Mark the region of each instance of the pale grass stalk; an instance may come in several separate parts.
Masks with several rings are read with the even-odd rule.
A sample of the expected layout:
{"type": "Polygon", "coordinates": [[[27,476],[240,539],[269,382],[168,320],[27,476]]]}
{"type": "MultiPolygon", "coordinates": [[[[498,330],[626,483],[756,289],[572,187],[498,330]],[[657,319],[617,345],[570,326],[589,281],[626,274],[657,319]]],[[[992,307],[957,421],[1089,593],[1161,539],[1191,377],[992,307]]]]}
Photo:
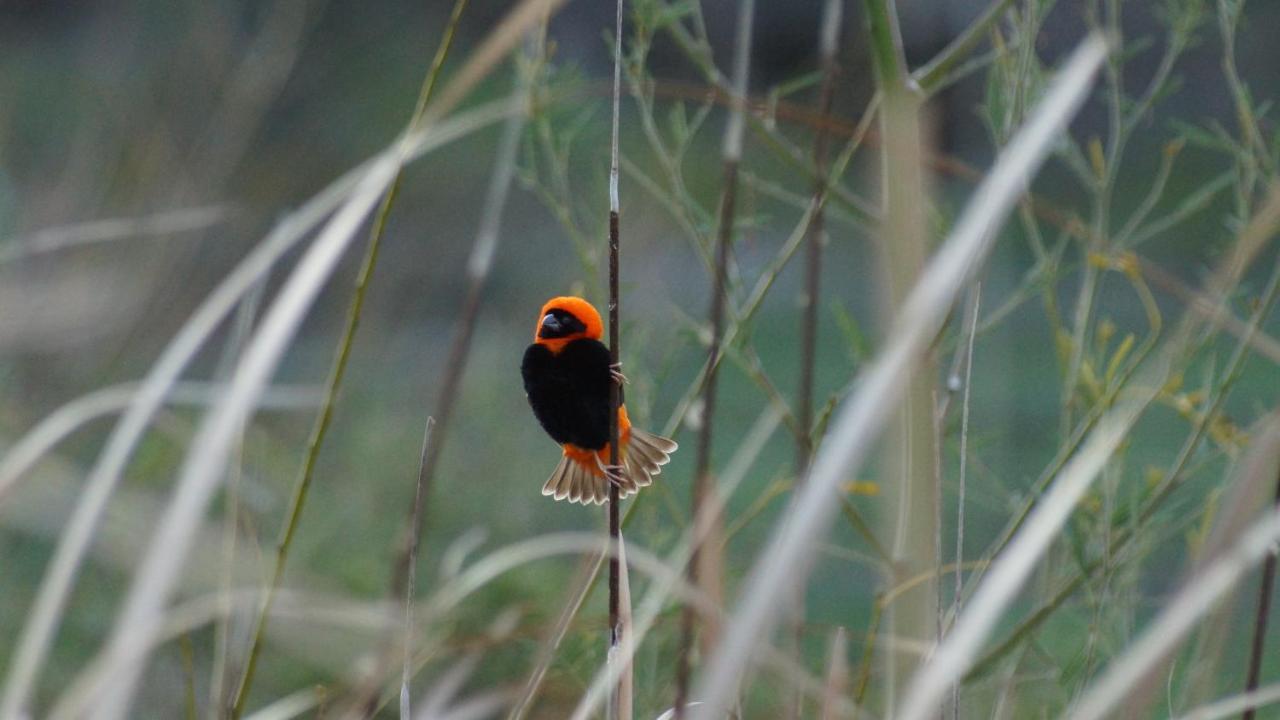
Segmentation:
{"type": "MultiPolygon", "coordinates": [[[[457,700],[460,692],[482,666],[483,649],[474,649],[448,663],[440,677],[435,681],[432,687],[420,700],[417,713],[404,719],[436,720],[453,717],[469,717],[483,710],[479,716],[491,716],[496,709],[507,702],[506,692],[501,689],[485,692],[468,700],[457,700]]],[[[491,645],[509,639],[519,620],[519,610],[509,609],[500,613],[491,622],[485,634],[486,645],[491,645]]]]}
{"type": "Polygon", "coordinates": [[[598,573],[606,557],[601,552],[593,559],[584,559],[574,580],[570,587],[574,589],[554,625],[543,641],[537,658],[520,695],[507,716],[508,720],[523,720],[531,707],[557,651],[567,632],[572,620],[585,601],[593,585],[591,581],[598,573]]]}
{"type": "Polygon", "coordinates": [[[459,103],[509,55],[529,30],[549,20],[564,4],[567,0],[524,0],[509,11],[442,90],[437,100],[428,107],[422,117],[419,126],[433,125],[453,111],[459,103]]]}
{"type": "MultiPolygon", "coordinates": [[[[320,625],[372,633],[381,632],[396,624],[393,609],[383,604],[365,603],[313,593],[286,590],[281,591],[278,600],[272,611],[273,617],[297,619],[313,628],[320,625]]],[[[260,597],[260,588],[249,587],[198,596],[167,609],[160,623],[160,628],[147,645],[133,648],[138,657],[162,645],[243,609],[249,609],[256,605],[260,597]]],[[[98,655],[65,689],[56,705],[46,716],[52,720],[71,720],[93,715],[90,709],[94,691],[113,669],[105,655],[98,655]]]]}
{"type": "MultiPolygon", "coordinates": [[[[1210,314],[1210,320],[1201,332],[1211,335],[1218,329],[1219,320],[1226,315],[1227,294],[1280,225],[1280,182],[1272,186],[1264,204],[1240,233],[1230,255],[1216,269],[1206,286],[1208,296],[1221,298],[1218,311],[1210,314]]],[[[1097,567],[1096,563],[1082,570],[1054,593],[1052,598],[1040,606],[994,649],[985,654],[974,666],[970,674],[976,674],[986,669],[1027,636],[1085,582],[1097,567]]],[[[1161,367],[1132,382],[1133,386],[1159,389],[1164,386],[1172,359],[1185,352],[1198,328],[1199,313],[1187,313],[1158,359],[1161,367]]],[[[1138,516],[1139,523],[1144,524],[1149,521],[1161,502],[1173,489],[1215,410],[1202,416],[1165,478],[1152,492],[1152,499],[1144,502],[1138,516]]],[[[1280,277],[1279,262],[1266,289],[1264,301],[1254,312],[1247,332],[1240,340],[1228,364],[1236,368],[1250,342],[1250,335],[1258,327],[1275,296],[1280,277]]],[[[1126,527],[1106,551],[1112,557],[1134,539],[1137,532],[1126,527]]],[[[1223,393],[1218,393],[1213,401],[1215,406],[1223,401],[1223,393]]],[[[1096,440],[1096,431],[1090,440],[1096,440]]]]}
{"type": "MultiPolygon", "coordinates": [[[[0,463],[0,508],[4,505],[5,497],[25,474],[29,472],[61,442],[89,423],[127,409],[141,388],[138,383],[121,383],[91,392],[73,400],[54,410],[10,446],[0,463]]],[[[262,396],[261,407],[268,410],[304,410],[314,408],[322,397],[315,386],[296,386],[278,385],[267,389],[262,396]]],[[[172,405],[201,407],[211,404],[226,387],[222,383],[180,382],[174,385],[164,402],[172,405]]]]}
{"type": "MultiPolygon", "coordinates": [[[[345,377],[355,337],[362,315],[369,282],[376,267],[389,214],[398,195],[403,173],[398,171],[382,201],[369,230],[367,244],[354,284],[346,315],[346,320],[327,379],[324,403],[314,420],[300,472],[295,481],[276,545],[274,567],[253,627],[243,668],[235,688],[230,714],[233,720],[240,717],[250,694],[266,631],[266,624],[273,596],[282,581],[288,557],[315,474],[318,458],[333,418],[334,407],[345,377]]],[[[455,0],[438,46],[423,80],[408,126],[411,130],[420,121],[438,80],[443,65],[452,47],[456,29],[468,0],[455,0]]]]}
{"type": "MultiPolygon", "coordinates": [[[[274,372],[306,314],[364,220],[393,181],[403,159],[402,152],[382,158],[360,182],[344,205],[338,210],[303,257],[265,315],[241,359],[231,381],[231,389],[209,413],[194,441],[182,468],[172,500],[160,521],[152,546],[141,563],[107,645],[108,657],[126,656],[128,647],[155,631],[156,618],[165,605],[182,570],[182,565],[192,538],[192,528],[199,526],[224,470],[235,431],[251,414],[257,397],[274,372]]],[[[142,662],[121,663],[112,682],[105,686],[98,711],[104,720],[117,720],[127,715],[136,686],[142,675],[142,662]]]]}
{"type": "Polygon", "coordinates": [[[1183,715],[1178,716],[1176,720],[1219,720],[1237,715],[1252,709],[1256,709],[1273,704],[1280,703],[1280,682],[1259,689],[1225,698],[1199,707],[1183,715]]]}
{"type": "Polygon", "coordinates": [[[622,664],[617,671],[619,679],[615,691],[615,697],[610,700],[608,704],[612,720],[632,720],[634,713],[634,684],[633,669],[634,647],[632,604],[626,556],[626,544],[620,536],[618,542],[618,555],[620,570],[619,589],[618,642],[608,650],[607,663],[611,665],[622,664]]]}
{"type": "Polygon", "coordinates": [[[1131,688],[1139,684],[1149,669],[1174,649],[1201,618],[1255,565],[1271,553],[1275,543],[1280,542],[1280,510],[1272,510],[1246,530],[1236,544],[1214,561],[1201,573],[1189,580],[1160,614],[1128,648],[1099,675],[1102,679],[1086,690],[1077,706],[1069,712],[1069,717],[1075,720],[1099,720],[1109,715],[1127,696],[1131,688]]]}
{"type": "MultiPolygon", "coordinates": [[[[447,123],[405,136],[373,161],[285,283],[238,364],[230,390],[210,412],[193,442],[179,477],[175,494],[155,533],[152,548],[143,559],[105,650],[110,658],[128,654],[128,648],[145,640],[155,627],[155,617],[167,601],[182,568],[182,562],[220,478],[234,432],[250,412],[314,300],[359,227],[392,182],[402,164],[425,151],[522,108],[505,101],[497,107],[488,106],[447,123]],[[488,122],[477,122],[477,113],[488,122]]],[[[113,669],[118,676],[106,685],[100,717],[113,720],[126,714],[144,663],[121,663],[113,669]]]]}
{"type": "MultiPolygon", "coordinates": [[[[396,565],[394,583],[404,583],[397,595],[403,595],[405,604],[405,628],[400,709],[403,720],[411,717],[410,700],[412,640],[412,610],[416,567],[428,500],[441,451],[446,438],[466,367],[483,294],[497,251],[501,227],[526,117],[524,111],[510,115],[505,124],[494,161],[494,168],[482,208],[480,225],[466,265],[467,291],[442,378],[437,411],[439,419],[433,432],[431,417],[427,421],[414,496],[406,530],[407,543],[396,565]]],[[[517,67],[514,94],[522,104],[527,104],[532,81],[517,67]]]]}
{"type": "MultiPolygon", "coordinates": [[[[1081,448],[1060,471],[1058,480],[1040,500],[999,557],[992,563],[990,572],[971,598],[968,612],[957,620],[956,627],[913,683],[909,711],[901,716],[909,720],[919,720],[929,715],[928,700],[943,692],[946,685],[963,677],[973,665],[980,649],[1004,610],[1022,587],[1040,557],[1044,554],[1084,493],[1144,410],[1164,386],[1174,359],[1185,349],[1196,327],[1196,316],[1189,312],[1161,353],[1100,420],[1081,448]]],[[[1244,271],[1280,220],[1280,186],[1240,235],[1231,255],[1219,267],[1210,282],[1211,290],[1221,295],[1244,271]]],[[[1135,693],[1136,684],[1125,687],[1126,693],[1135,693]]],[[[1272,296],[1276,274],[1267,295],[1272,296]]],[[[1261,314],[1255,314],[1255,326],[1261,314]]]]}
{"type": "MultiPolygon", "coordinates": [[[[710,532],[727,501],[741,483],[781,421],[781,414],[772,406],[768,406],[748,432],[721,478],[718,490],[712,497],[722,498],[721,504],[714,506],[709,504],[701,509],[703,516],[695,519],[685,531],[666,559],[670,567],[687,567],[692,562],[694,547],[707,542],[706,534],[710,532]]],[[[650,589],[641,604],[637,619],[633,624],[633,639],[629,652],[633,654],[650,629],[671,595],[678,592],[691,607],[696,600],[702,603],[696,610],[708,615],[716,615],[721,609],[709,606],[706,595],[697,584],[682,576],[683,583],[658,583],[650,589]]],[[[616,678],[617,667],[607,667],[596,675],[572,716],[573,720],[587,720],[616,678]]],[[[683,709],[692,704],[687,702],[682,706],[673,706],[673,716],[678,717],[683,709]]]]}
{"type": "Polygon", "coordinates": [[[1249,331],[1249,324],[1239,319],[1229,307],[1224,307],[1208,294],[1183,282],[1150,260],[1140,259],[1143,277],[1150,280],[1151,284],[1166,291],[1185,304],[1189,310],[1195,313],[1203,320],[1217,318],[1225,329],[1237,338],[1248,337],[1250,348],[1261,357],[1276,365],[1280,365],[1280,342],[1261,330],[1249,331]]]}
{"type": "Polygon", "coordinates": [[[844,720],[850,716],[842,711],[841,704],[849,690],[849,670],[847,658],[847,632],[842,626],[837,628],[831,643],[825,680],[823,701],[820,716],[821,720],[844,720]]]}
{"type": "Polygon", "coordinates": [[[322,693],[316,688],[306,688],[295,692],[273,701],[257,711],[246,716],[244,720],[291,720],[315,708],[322,699],[322,693]]]}
{"type": "MultiPolygon", "coordinates": [[[[359,181],[384,157],[370,160],[342,176],[281,222],[216,288],[178,332],[151,369],[129,407],[116,425],[86,482],[84,492],[62,534],[12,658],[0,706],[0,718],[14,717],[23,711],[53,639],[75,577],[107,504],[133,451],[179,375],[226,316],[284,254],[350,194],[359,181]]],[[[415,133],[405,140],[405,151],[413,158],[489,125],[511,112],[504,102],[484,105],[436,127],[415,133]]]]}
{"type": "MultiPolygon", "coordinates": [[[[1219,555],[1222,550],[1260,510],[1273,502],[1273,485],[1280,456],[1280,410],[1261,419],[1248,429],[1249,449],[1238,470],[1231,478],[1224,498],[1212,514],[1212,525],[1203,540],[1195,549],[1195,559],[1191,569],[1193,574],[1219,555]]],[[[1228,649],[1229,634],[1234,608],[1228,605],[1203,622],[1197,640],[1189,652],[1197,661],[1186,673],[1182,682],[1184,702],[1206,703],[1204,696],[1213,691],[1211,685],[1219,676],[1222,660],[1228,649]]]]}
{"type": "MultiPolygon", "coordinates": [[[[965,514],[967,479],[969,426],[973,353],[980,307],[982,283],[974,285],[965,355],[965,373],[961,411],[961,426],[957,491],[957,517],[954,567],[954,584],[951,617],[958,618],[963,606],[963,575],[965,514]]],[[[957,680],[952,687],[952,717],[958,720],[960,716],[960,684],[957,680]]]]}
{"type": "MultiPolygon", "coordinates": [[[[606,556],[616,556],[615,547],[603,534],[586,532],[558,532],[533,537],[498,549],[471,564],[429,598],[420,603],[421,613],[430,618],[443,618],[477,591],[507,572],[540,559],[564,555],[578,554],[595,556],[604,544],[606,556]]],[[[643,548],[633,546],[628,549],[628,564],[655,582],[663,584],[674,583],[675,591],[683,597],[692,596],[677,567],[643,548]]],[[[641,633],[637,630],[637,643],[641,633]]]]}
{"type": "MultiPolygon", "coordinates": [[[[402,630],[403,642],[401,684],[399,694],[399,710],[401,720],[408,720],[412,715],[410,694],[413,671],[412,657],[413,653],[415,625],[413,615],[417,560],[417,538],[420,525],[426,483],[422,481],[425,469],[420,476],[417,484],[410,518],[411,524],[407,531],[411,535],[407,547],[407,561],[403,570],[404,579],[403,600],[404,605],[402,630]]],[[[435,422],[433,417],[428,416],[425,424],[420,463],[423,468],[427,467],[427,460],[435,422]]]]}
{"type": "Polygon", "coordinates": [[[162,212],[134,218],[114,218],[43,229],[27,235],[0,241],[0,265],[34,256],[122,239],[166,236],[206,229],[226,221],[230,214],[231,207],[215,205],[162,212]]]}
{"type": "MultiPolygon", "coordinates": [[[[220,587],[229,593],[234,585],[234,575],[239,564],[236,554],[241,522],[241,495],[244,443],[248,426],[247,422],[239,429],[232,452],[226,482],[225,510],[222,520],[222,548],[220,587]]],[[[257,319],[266,288],[265,283],[259,283],[241,302],[233,319],[227,342],[224,346],[214,376],[224,382],[233,370],[235,362],[242,352],[257,319]]],[[[215,707],[220,715],[223,710],[232,632],[236,618],[229,614],[215,623],[208,696],[211,709],[215,707]]]]}
{"type": "MultiPolygon", "coordinates": [[[[910,80],[895,5],[891,0],[867,0],[866,9],[877,88],[882,100],[880,115],[880,190],[883,208],[877,269],[886,289],[878,304],[882,328],[891,328],[923,266],[928,246],[925,128],[921,120],[923,96],[910,80]]],[[[886,506],[881,516],[884,532],[890,536],[891,563],[885,567],[887,583],[893,584],[936,567],[940,561],[940,468],[934,462],[933,487],[928,482],[930,461],[937,456],[936,415],[933,353],[920,360],[919,376],[931,380],[910,382],[889,425],[883,453],[886,479],[886,506]]],[[[898,643],[918,644],[935,642],[940,629],[938,578],[932,578],[925,587],[886,610],[883,628],[884,644],[882,686],[886,714],[893,714],[904,678],[914,671],[920,659],[915,653],[900,651],[898,643]]]]}
{"type": "MultiPolygon", "coordinates": [[[[1131,427],[1162,386],[1159,382],[1143,387],[1139,380],[1140,390],[1118,402],[1116,408],[1101,421],[1086,443],[1063,468],[1057,481],[1036,505],[1027,521],[1005,550],[992,564],[988,573],[968,603],[968,609],[958,617],[952,629],[929,660],[918,672],[906,694],[900,718],[907,720],[924,720],[934,713],[938,702],[951,686],[961,680],[1005,609],[1016,596],[1042,556],[1055,539],[1076,505],[1116,449],[1126,438],[1131,427]]],[[[1166,374],[1168,368],[1163,366],[1150,375],[1158,380],[1166,374]]]]}
{"type": "Polygon", "coordinates": [[[114,429],[86,481],[81,499],[59,538],[59,542],[12,655],[0,705],[0,718],[14,718],[22,714],[46,657],[76,575],[110,497],[132,452],[184,368],[228,313],[286,251],[337,205],[365,169],[364,165],[346,174],[276,227],[213,292],[177,334],[155,364],[114,429]]]}
{"type": "MultiPolygon", "coordinates": [[[[731,705],[742,672],[760,637],[767,637],[787,590],[802,580],[802,572],[816,542],[835,516],[839,483],[861,467],[886,421],[906,391],[906,386],[961,290],[987,255],[1002,224],[1071,117],[1086,98],[1094,74],[1107,54],[1106,40],[1092,35],[1076,50],[1024,128],[1015,137],[976,191],[955,227],[910,293],[883,351],[867,370],[854,395],[844,402],[834,426],[816,458],[809,477],[742,589],[740,602],[722,642],[699,682],[697,696],[706,703],[695,711],[696,720],[717,720],[731,705]]],[[[936,709],[936,697],[927,706],[936,709]]]]}
{"type": "MultiPolygon", "coordinates": [[[[157,629],[145,642],[133,643],[119,658],[101,653],[72,685],[49,716],[54,720],[67,720],[83,716],[105,683],[110,682],[120,663],[140,663],[155,647],[200,627],[229,612],[231,607],[247,607],[258,600],[258,589],[247,589],[229,594],[222,593],[196,598],[175,606],[164,613],[157,629]]],[[[598,552],[605,537],[597,533],[565,532],[540,536],[498,549],[461,570],[420,605],[420,622],[443,621],[474,594],[508,572],[539,560],[564,555],[592,555],[598,552]]],[[[363,629],[376,634],[398,626],[397,608],[385,603],[353,603],[344,599],[330,600],[324,596],[282,589],[272,610],[273,617],[293,617],[309,623],[322,622],[336,626],[363,629]]],[[[671,585],[681,598],[694,596],[683,583],[679,568],[643,549],[631,548],[627,557],[633,567],[656,583],[671,585]]],[[[606,546],[606,554],[614,554],[611,546],[606,546]]]]}
{"type": "MultiPolygon", "coordinates": [[[[583,602],[592,585],[590,581],[599,571],[605,556],[602,552],[596,559],[593,566],[587,569],[574,601],[569,603],[550,636],[521,697],[515,708],[509,716],[509,720],[520,720],[528,710],[554,656],[554,651],[563,639],[571,619],[583,602]]],[[[742,480],[782,420],[776,408],[769,406],[757,419],[746,435],[722,477],[720,491],[726,499],[742,480]]],[[[656,605],[660,607],[662,603],[647,595],[641,612],[656,605]]],[[[674,561],[688,562],[687,548],[685,555],[673,557],[674,561]]]]}

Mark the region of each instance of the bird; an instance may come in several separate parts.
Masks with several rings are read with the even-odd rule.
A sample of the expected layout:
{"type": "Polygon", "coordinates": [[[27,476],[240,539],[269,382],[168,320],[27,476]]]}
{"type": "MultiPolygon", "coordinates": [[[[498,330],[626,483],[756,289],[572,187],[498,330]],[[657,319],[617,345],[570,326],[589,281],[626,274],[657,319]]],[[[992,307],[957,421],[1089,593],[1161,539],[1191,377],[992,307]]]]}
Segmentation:
{"type": "Polygon", "coordinates": [[[609,466],[609,421],[611,384],[626,382],[619,366],[612,364],[610,351],[601,341],[603,326],[598,311],[587,301],[577,296],[559,296],[546,301],[539,313],[533,342],[525,351],[521,365],[522,380],[533,414],[550,437],[562,447],[562,458],[542,488],[542,495],[573,503],[602,504],[608,501],[610,481],[618,486],[621,499],[650,484],[678,447],[675,442],[632,426],[619,394],[618,422],[620,466],[609,466]]]}

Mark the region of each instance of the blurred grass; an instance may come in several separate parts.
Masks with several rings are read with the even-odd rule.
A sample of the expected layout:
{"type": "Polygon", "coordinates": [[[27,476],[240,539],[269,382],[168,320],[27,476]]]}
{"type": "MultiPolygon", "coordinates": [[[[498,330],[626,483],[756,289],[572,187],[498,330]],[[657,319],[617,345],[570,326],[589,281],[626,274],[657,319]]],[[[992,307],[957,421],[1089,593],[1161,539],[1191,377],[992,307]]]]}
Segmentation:
{"type": "MultiPolygon", "coordinates": [[[[0,171],[0,235],[7,237],[47,226],[168,207],[178,197],[235,204],[237,221],[189,240],[129,240],[0,268],[0,281],[29,290],[28,305],[4,310],[9,316],[59,299],[41,291],[49,272],[110,268],[114,283],[105,304],[164,275],[145,305],[99,330],[107,338],[50,349],[15,340],[0,349],[0,445],[6,445],[59,404],[91,389],[139,375],[190,309],[271,219],[392,138],[409,103],[438,15],[410,4],[372,13],[320,3],[306,5],[311,24],[295,69],[225,185],[199,188],[198,170],[184,165],[226,66],[256,27],[257,12],[238,5],[226,12],[226,38],[205,48],[192,6],[142,2],[120,17],[101,10],[64,30],[31,19],[32,39],[0,52],[0,76],[12,101],[0,113],[6,149],[0,171]],[[109,41],[124,28],[130,44],[109,41]]],[[[430,406],[461,295],[460,273],[497,131],[459,142],[407,171],[401,211],[392,219],[383,262],[297,542],[285,584],[377,601],[388,587],[400,516],[412,493],[423,409],[430,406]]],[[[489,549],[557,529],[600,529],[598,514],[544,501],[536,491],[558,452],[530,420],[515,371],[537,305],[578,283],[593,291],[603,277],[586,275],[565,232],[534,196],[515,196],[451,439],[444,452],[419,581],[429,591],[446,549],[471,528],[482,527],[489,549]]],[[[1061,370],[1041,300],[1033,296],[976,341],[967,531],[974,550],[988,546],[1059,445],[1061,370]]],[[[624,341],[632,418],[658,430],[706,354],[682,318],[706,301],[705,274],[681,227],[625,174],[624,341]]],[[[1187,558],[1186,535],[1233,460],[1208,448],[1112,591],[1122,607],[1100,619],[1115,636],[1102,653],[1112,655],[1174,586],[1187,558]]],[[[510,604],[525,611],[515,638],[488,653],[473,687],[521,681],[573,573],[574,560],[562,558],[519,570],[493,584],[449,620],[448,648],[464,647],[510,604]]],[[[835,222],[825,255],[816,378],[819,400],[844,387],[855,371],[833,308],[848,312],[874,349],[881,288],[871,269],[876,242],[835,222]]],[[[263,571],[279,521],[311,419],[302,413],[256,418],[245,445],[242,532],[252,570],[263,571]]],[[[816,567],[809,584],[804,658],[816,673],[833,627],[849,627],[851,647],[860,648],[880,580],[875,566],[851,559],[866,543],[846,525],[838,525],[816,567]]],[[[55,504],[26,486],[0,509],[0,647],[11,647],[75,489],[55,504]]],[[[1233,127],[1219,88],[1195,80],[1216,61],[1217,39],[1208,33],[1183,64],[1188,80],[1164,111],[1141,127],[1115,185],[1112,212],[1121,219],[1140,202],[1174,120],[1233,127]]],[[[310,684],[342,685],[368,641],[283,620],[272,629],[251,708],[310,684]]],[[[36,701],[46,709],[108,632],[127,576],[103,540],[80,582],[36,701]]],[[[1021,656],[1018,707],[1064,707],[1083,674],[1084,630],[1099,620],[1086,593],[1051,618],[1021,656]]],[[[602,237],[594,209],[603,207],[604,98],[586,89],[573,104],[549,108],[552,127],[565,128],[580,107],[596,110],[571,145],[569,169],[585,238],[602,237]]],[[[1196,286],[1232,228],[1233,201],[1224,193],[1190,219],[1139,248],[1196,286]]],[[[551,718],[573,705],[603,658],[604,598],[596,593],[559,652],[538,711],[551,718]]],[[[797,373],[799,262],[787,269],[749,330],[750,342],[769,375],[787,389],[797,373]]],[[[631,544],[668,548],[683,527],[692,463],[692,432],[682,433],[686,447],[627,527],[631,544]]],[[[1168,407],[1145,415],[1111,481],[1118,503],[1140,495],[1147,466],[1164,467],[1182,442],[1187,423],[1168,407]]],[[[283,382],[313,382],[324,374],[357,258],[351,257],[329,287],[278,377],[283,382]]],[[[129,467],[126,486],[155,500],[166,493],[198,415],[171,410],[129,467]]],[[[765,267],[797,211],[743,186],[744,225],[735,257],[744,279],[765,267]]],[[[636,662],[639,707],[656,711],[667,704],[678,616],[669,610],[636,662]]],[[[1275,365],[1253,357],[1223,410],[1243,428],[1280,401],[1275,365]]],[[[1024,228],[1008,227],[983,280],[991,309],[1015,290],[1034,260],[1024,228]]],[[[764,402],[754,382],[728,364],[719,389],[718,437],[740,438],[764,402]]],[[[709,211],[717,190],[718,109],[690,146],[682,176],[692,198],[709,211]]],[[[1180,154],[1155,217],[1231,166],[1219,152],[1191,145],[1180,154]]],[[[1263,101],[1277,62],[1261,38],[1276,9],[1255,1],[1242,30],[1243,73],[1263,101]]],[[[561,59],[587,78],[601,76],[593,53],[602,25],[587,11],[558,20],[561,59]]],[[[982,86],[974,79],[943,98],[942,118],[967,145],[947,149],[967,158],[987,156],[972,106],[982,86]]],[[[725,551],[729,588],[736,588],[788,499],[782,495],[746,526],[725,551]]],[[[67,442],[25,484],[49,477],[78,478],[97,454],[107,424],[99,422],[67,442]]],[[[779,433],[726,511],[735,518],[792,466],[791,443],[779,433]]],[[[145,705],[164,715],[181,704],[179,651],[167,645],[155,657],[145,705]]],[[[1097,315],[1141,336],[1146,323],[1129,287],[1104,274],[1097,315]]],[[[749,135],[747,165],[752,172],[804,193],[809,183],[749,135]]],[[[1182,373],[1190,390],[1222,366],[1232,340],[1216,338],[1182,373]]],[[[664,176],[636,122],[624,118],[623,153],[654,178],[664,176]]],[[[1036,181],[1035,192],[1068,209],[1083,199],[1068,173],[1059,169],[1036,181]]],[[[870,91],[856,58],[836,114],[853,118],[870,91]]],[[[943,177],[935,199],[941,227],[968,195],[970,184],[943,177]]],[[[1062,546],[1015,610],[1025,613],[1072,559],[1062,546]]],[[[1076,295],[1080,266],[1073,244],[1054,287],[1064,310],[1076,295]]],[[[1238,289],[1240,317],[1264,281],[1265,256],[1238,289]]],[[[998,689],[987,679],[966,686],[966,706],[989,707],[998,689]]],[[[1087,543],[1100,518],[1088,506],[1073,520],[1075,539],[1087,543]]],[[[464,25],[468,49],[497,9],[482,6],[464,25]]],[[[872,162],[858,161],[847,183],[867,196],[872,162]]],[[[697,78],[669,48],[658,54],[676,79],[697,78]]],[[[121,497],[111,506],[144,530],[152,521],[121,497]]],[[[212,634],[193,634],[198,667],[207,668],[212,634]]],[[[1218,694],[1241,687],[1242,669],[1227,663],[1218,694]]],[[[1076,132],[1083,139],[1106,131],[1097,116],[1085,116],[1076,132]]],[[[779,122],[780,133],[807,148],[809,129],[779,122]]],[[[735,443],[717,441],[713,467],[725,467],[735,443]]],[[[496,98],[510,83],[497,75],[478,94],[496,98]]],[[[860,511],[878,516],[883,498],[856,497],[860,511]]],[[[751,706],[770,713],[769,688],[761,684],[751,706]]],[[[1245,647],[1248,627],[1233,623],[1230,646],[1245,647]]],[[[1159,293],[1161,313],[1176,318],[1182,306],[1159,293]]],[[[672,101],[658,100],[655,114],[665,130],[672,101]]],[[[1262,675],[1280,674],[1280,654],[1271,652],[1262,675]]],[[[1071,38],[1045,29],[1051,48],[1071,38]]],[[[1280,319],[1270,318],[1263,330],[1280,336],[1280,319]]],[[[953,427],[943,457],[956,459],[953,427]]],[[[433,678],[448,662],[447,655],[426,670],[433,678]]],[[[728,23],[707,7],[712,28],[728,23]]],[[[213,367],[214,352],[192,375],[213,367]]],[[[944,538],[955,534],[945,513],[944,538]]]]}

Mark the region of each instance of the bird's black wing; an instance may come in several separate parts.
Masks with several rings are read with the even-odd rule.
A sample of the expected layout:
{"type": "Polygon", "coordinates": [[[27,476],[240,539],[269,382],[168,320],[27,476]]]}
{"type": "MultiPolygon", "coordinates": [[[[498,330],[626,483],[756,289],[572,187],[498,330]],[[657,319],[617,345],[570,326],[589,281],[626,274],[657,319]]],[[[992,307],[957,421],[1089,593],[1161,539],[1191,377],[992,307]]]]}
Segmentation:
{"type": "Polygon", "coordinates": [[[521,367],[524,385],[533,412],[547,433],[558,443],[570,443],[585,449],[601,449],[607,444],[609,428],[609,395],[612,379],[609,368],[610,354],[606,346],[596,340],[580,339],[569,343],[558,353],[553,354],[549,349],[536,343],[529,346],[525,352],[521,367]]]}

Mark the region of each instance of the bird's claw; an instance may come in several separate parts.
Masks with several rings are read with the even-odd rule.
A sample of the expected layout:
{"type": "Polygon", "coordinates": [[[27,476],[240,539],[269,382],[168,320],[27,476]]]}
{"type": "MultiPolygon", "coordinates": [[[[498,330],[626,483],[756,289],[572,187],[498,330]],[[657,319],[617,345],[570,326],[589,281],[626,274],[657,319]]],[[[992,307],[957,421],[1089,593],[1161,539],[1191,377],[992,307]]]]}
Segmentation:
{"type": "Polygon", "coordinates": [[[621,465],[613,465],[603,464],[599,467],[607,480],[614,486],[621,487],[624,485],[624,467],[621,465]]]}
{"type": "Polygon", "coordinates": [[[628,383],[630,382],[621,371],[621,362],[617,363],[614,363],[609,366],[611,376],[615,383],[620,385],[628,383]]]}

